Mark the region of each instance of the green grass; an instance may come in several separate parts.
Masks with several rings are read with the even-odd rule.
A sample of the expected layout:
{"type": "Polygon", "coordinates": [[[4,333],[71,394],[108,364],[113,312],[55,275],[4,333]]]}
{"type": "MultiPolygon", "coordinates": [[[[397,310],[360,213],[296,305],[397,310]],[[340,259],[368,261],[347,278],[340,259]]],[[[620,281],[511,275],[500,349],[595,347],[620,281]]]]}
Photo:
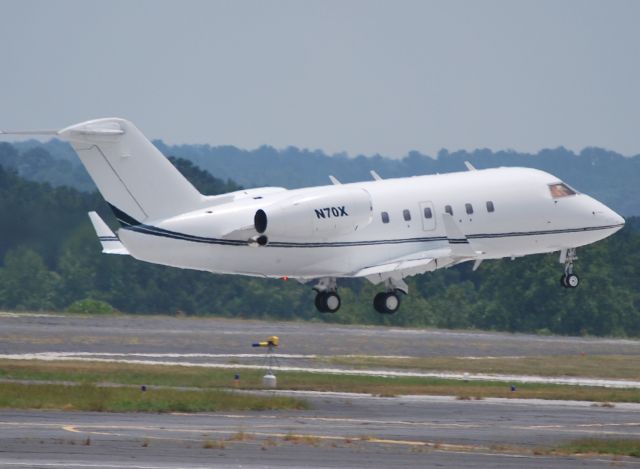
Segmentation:
{"type": "Polygon", "coordinates": [[[287,397],[247,395],[220,390],[202,390],[150,389],[144,392],[139,389],[130,387],[101,387],[89,384],[73,385],[0,383],[0,408],[25,409],[54,409],[74,411],[125,412],[187,412],[247,410],[301,409],[308,408],[303,401],[287,397]]]}
{"type": "Polygon", "coordinates": [[[640,379],[640,368],[636,356],[620,355],[559,355],[553,356],[476,358],[472,359],[453,357],[387,357],[345,356],[323,357],[324,363],[359,368],[379,368],[410,369],[434,371],[451,371],[475,373],[512,374],[551,376],[564,376],[621,379],[640,379]]]}
{"type": "Polygon", "coordinates": [[[484,398],[488,397],[553,399],[564,400],[582,400],[600,402],[640,402],[640,389],[616,389],[600,387],[593,387],[530,383],[528,384],[516,383],[517,391],[512,393],[509,383],[493,381],[467,381],[432,378],[397,377],[375,377],[340,375],[326,375],[307,373],[279,373],[278,386],[286,389],[361,392],[387,396],[414,394],[455,396],[463,398],[484,398]]]}
{"type": "MultiPolygon", "coordinates": [[[[565,400],[582,400],[600,402],[640,402],[640,390],[545,384],[517,384],[517,391],[511,393],[509,383],[490,381],[470,381],[409,377],[379,377],[293,372],[278,372],[278,387],[282,389],[371,393],[375,395],[390,396],[406,394],[449,395],[464,398],[482,398],[489,397],[554,399],[565,400]]],[[[138,385],[181,387],[194,387],[206,389],[224,388],[233,386],[233,370],[197,367],[154,365],[142,365],[94,362],[0,360],[0,378],[27,380],[67,381],[92,384],[103,382],[138,385]]],[[[241,370],[240,389],[260,389],[263,370],[241,370]]]]}
{"type": "Polygon", "coordinates": [[[602,454],[628,456],[640,458],[640,439],[598,439],[586,438],[573,441],[556,447],[554,451],[564,454],[602,454]]]}

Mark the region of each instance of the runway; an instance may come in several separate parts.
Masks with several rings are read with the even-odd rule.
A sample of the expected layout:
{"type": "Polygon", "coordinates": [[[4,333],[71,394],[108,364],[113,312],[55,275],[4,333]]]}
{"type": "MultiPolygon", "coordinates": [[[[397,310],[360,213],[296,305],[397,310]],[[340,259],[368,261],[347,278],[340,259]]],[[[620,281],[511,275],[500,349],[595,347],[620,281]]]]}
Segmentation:
{"type": "MultiPolygon", "coordinates": [[[[575,438],[591,436],[640,437],[640,405],[621,404],[613,408],[596,408],[577,403],[533,402],[492,399],[481,401],[458,401],[448,398],[423,397],[375,398],[364,396],[306,394],[314,408],[308,411],[246,412],[227,414],[106,414],[27,411],[0,411],[0,467],[170,468],[227,467],[298,467],[321,468],[357,467],[377,468],[398,467],[473,466],[479,468],[512,467],[605,467],[613,463],[612,457],[546,455],[544,449],[575,438]]],[[[639,467],[640,460],[615,458],[615,465],[639,467]]]]}
{"type": "MultiPolygon", "coordinates": [[[[512,467],[610,467],[612,457],[549,455],[546,448],[581,437],[640,438],[640,404],[625,404],[603,407],[580,402],[490,399],[463,401],[445,397],[411,396],[379,398],[367,395],[323,393],[296,393],[313,405],[309,411],[241,412],[230,414],[124,414],[28,411],[0,411],[0,467],[175,468],[245,468],[296,467],[329,468],[356,467],[376,468],[399,467],[473,466],[479,468],[512,467]]],[[[408,329],[304,323],[285,323],[220,319],[115,316],[101,317],[79,317],[64,315],[28,315],[0,313],[0,355],[26,358],[132,360],[156,363],[169,361],[197,366],[256,366],[264,363],[262,354],[251,348],[251,343],[274,334],[280,336],[282,345],[278,349],[282,366],[309,368],[321,356],[362,354],[415,357],[485,357],[590,354],[628,355],[635,360],[640,352],[640,341],[586,338],[545,337],[517,334],[408,329]]],[[[639,459],[615,458],[614,464],[637,468],[639,459]]]]}
{"type": "Polygon", "coordinates": [[[471,373],[439,370],[358,369],[335,365],[327,366],[323,359],[331,356],[363,355],[381,357],[455,357],[469,359],[488,357],[518,357],[551,355],[606,354],[629,355],[632,360],[640,354],[640,341],[634,340],[540,336],[517,334],[333,325],[312,323],[247,321],[218,318],[188,318],[125,316],[90,317],[61,315],[0,313],[0,359],[69,360],[115,362],[135,364],[159,364],[232,369],[236,371],[265,367],[264,353],[257,353],[250,344],[271,335],[280,335],[281,343],[277,355],[280,370],[376,376],[441,378],[462,380],[499,381],[510,383],[545,383],[623,388],[640,388],[640,380],[506,374],[471,373]]]}
{"type": "Polygon", "coordinates": [[[319,355],[370,355],[432,357],[448,356],[453,357],[497,357],[587,354],[593,355],[618,354],[639,355],[640,351],[640,340],[546,336],[519,334],[362,326],[350,326],[320,323],[302,322],[249,321],[223,318],[187,318],[131,316],[85,316],[0,313],[0,354],[9,354],[51,352],[141,354],[188,354],[199,355],[202,361],[220,361],[225,355],[256,354],[251,343],[276,334],[281,338],[279,352],[300,360],[319,355]]]}

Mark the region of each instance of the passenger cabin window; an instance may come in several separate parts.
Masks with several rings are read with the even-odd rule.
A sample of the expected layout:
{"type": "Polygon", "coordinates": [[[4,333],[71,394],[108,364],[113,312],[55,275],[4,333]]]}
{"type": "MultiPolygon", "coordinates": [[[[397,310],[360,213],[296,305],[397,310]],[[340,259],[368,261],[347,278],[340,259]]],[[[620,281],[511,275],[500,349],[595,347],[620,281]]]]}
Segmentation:
{"type": "Polygon", "coordinates": [[[381,212],[381,218],[383,223],[389,223],[389,216],[388,212],[381,212]]]}
{"type": "Polygon", "coordinates": [[[558,183],[554,184],[550,184],[549,186],[552,198],[560,198],[569,196],[577,194],[576,192],[564,183],[558,183]]]}
{"type": "Polygon", "coordinates": [[[404,209],[403,212],[403,217],[405,221],[410,221],[411,219],[411,214],[409,210],[408,209],[404,209]]]}
{"type": "Polygon", "coordinates": [[[465,206],[466,213],[470,215],[473,214],[473,209],[472,204],[468,203],[466,203],[465,206]]]}
{"type": "Polygon", "coordinates": [[[495,211],[494,203],[491,201],[487,201],[486,204],[487,212],[491,213],[495,211]]]}
{"type": "Polygon", "coordinates": [[[445,208],[445,212],[451,215],[452,217],[453,215],[453,211],[451,206],[450,205],[446,205],[445,208]]]}
{"type": "Polygon", "coordinates": [[[423,212],[424,214],[424,218],[429,219],[431,219],[433,216],[432,211],[430,207],[425,207],[423,212]]]}

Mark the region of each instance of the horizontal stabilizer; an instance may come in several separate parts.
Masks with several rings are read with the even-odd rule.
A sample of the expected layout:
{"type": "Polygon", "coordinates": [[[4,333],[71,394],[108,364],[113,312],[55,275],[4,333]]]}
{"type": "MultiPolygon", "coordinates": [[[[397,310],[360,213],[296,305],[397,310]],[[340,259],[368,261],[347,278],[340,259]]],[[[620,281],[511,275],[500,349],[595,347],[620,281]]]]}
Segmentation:
{"type": "Polygon", "coordinates": [[[96,212],[94,211],[88,213],[90,219],[103,248],[102,252],[108,254],[130,255],[128,251],[122,244],[119,239],[96,212]]]}
{"type": "Polygon", "coordinates": [[[59,131],[57,130],[52,130],[46,129],[48,130],[28,130],[6,131],[0,130],[0,135],[54,135],[58,135],[59,131]]]}

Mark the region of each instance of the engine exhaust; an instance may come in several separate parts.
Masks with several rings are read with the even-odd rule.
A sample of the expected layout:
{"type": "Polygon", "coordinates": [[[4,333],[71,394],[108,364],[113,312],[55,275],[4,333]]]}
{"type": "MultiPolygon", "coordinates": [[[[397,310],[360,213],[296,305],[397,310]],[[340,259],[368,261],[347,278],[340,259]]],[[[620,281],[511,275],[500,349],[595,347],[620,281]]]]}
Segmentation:
{"type": "Polygon", "coordinates": [[[257,235],[252,237],[248,240],[248,242],[249,246],[254,247],[264,246],[268,244],[268,237],[265,235],[257,235]]]}

